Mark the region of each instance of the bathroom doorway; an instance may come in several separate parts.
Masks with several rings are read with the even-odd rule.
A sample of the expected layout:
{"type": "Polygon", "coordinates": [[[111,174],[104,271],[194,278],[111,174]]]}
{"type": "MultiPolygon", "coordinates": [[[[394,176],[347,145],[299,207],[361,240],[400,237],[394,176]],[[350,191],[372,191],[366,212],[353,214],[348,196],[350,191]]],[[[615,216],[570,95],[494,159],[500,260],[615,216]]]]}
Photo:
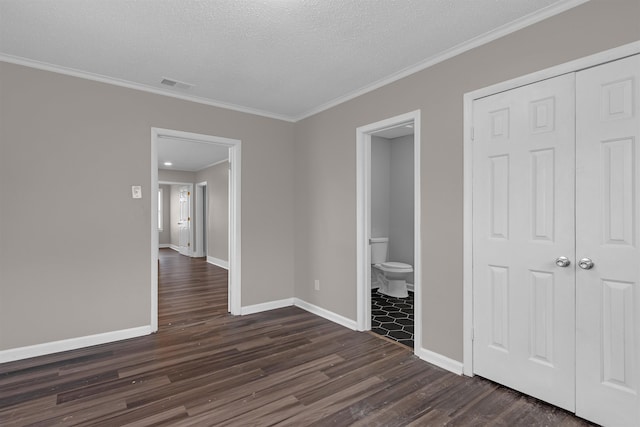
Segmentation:
{"type": "Polygon", "coordinates": [[[420,110],[412,112],[361,127],[357,129],[357,300],[358,330],[370,330],[414,348],[415,353],[421,349],[421,329],[420,186],[420,110]]]}

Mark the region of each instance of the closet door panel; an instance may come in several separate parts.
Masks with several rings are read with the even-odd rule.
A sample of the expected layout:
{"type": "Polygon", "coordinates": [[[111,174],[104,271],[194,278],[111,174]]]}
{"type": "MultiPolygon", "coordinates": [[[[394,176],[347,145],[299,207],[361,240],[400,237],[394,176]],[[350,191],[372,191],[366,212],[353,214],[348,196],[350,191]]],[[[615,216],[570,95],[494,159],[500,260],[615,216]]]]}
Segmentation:
{"type": "Polygon", "coordinates": [[[576,341],[576,411],[578,415],[605,425],[628,426],[640,426],[640,264],[640,204],[638,195],[640,190],[640,156],[638,144],[640,136],[640,56],[636,55],[577,73],[576,80],[576,255],[577,259],[588,258],[594,263],[591,269],[577,268],[576,301],[577,330],[576,341]]]}
{"type": "Polygon", "coordinates": [[[564,268],[556,265],[556,258],[563,256],[574,260],[574,211],[575,143],[574,125],[575,110],[574,75],[570,74],[494,95],[474,102],[473,204],[474,214],[474,372],[490,379],[569,410],[574,410],[575,360],[574,338],[575,334],[575,273],[572,265],[564,268]]]}

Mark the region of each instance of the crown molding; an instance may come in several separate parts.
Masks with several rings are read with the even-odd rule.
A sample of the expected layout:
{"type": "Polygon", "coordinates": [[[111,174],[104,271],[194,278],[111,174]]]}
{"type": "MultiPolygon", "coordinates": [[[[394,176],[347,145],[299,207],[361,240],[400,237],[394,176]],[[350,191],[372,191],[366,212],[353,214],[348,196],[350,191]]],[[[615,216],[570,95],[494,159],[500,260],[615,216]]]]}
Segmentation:
{"type": "Polygon", "coordinates": [[[518,19],[481,35],[424,60],[417,64],[395,73],[366,86],[330,101],[295,117],[294,122],[302,120],[375,90],[451,58],[531,25],[585,3],[590,0],[566,0],[566,1],[552,5],[518,19]]]}
{"type": "Polygon", "coordinates": [[[296,121],[292,117],[228,103],[221,102],[201,97],[177,93],[147,85],[79,70],[21,57],[0,53],[0,61],[42,70],[108,84],[155,94],[220,108],[289,122],[296,121]]]}
{"type": "Polygon", "coordinates": [[[289,116],[199,97],[176,93],[168,90],[93,73],[87,72],[11,55],[0,53],[0,61],[29,67],[123,87],[211,106],[294,123],[312,116],[418,72],[428,68],[453,57],[548,18],[585,3],[590,0],[567,0],[552,5],[504,25],[424,60],[419,63],[342,96],[320,105],[297,116],[289,116]]]}

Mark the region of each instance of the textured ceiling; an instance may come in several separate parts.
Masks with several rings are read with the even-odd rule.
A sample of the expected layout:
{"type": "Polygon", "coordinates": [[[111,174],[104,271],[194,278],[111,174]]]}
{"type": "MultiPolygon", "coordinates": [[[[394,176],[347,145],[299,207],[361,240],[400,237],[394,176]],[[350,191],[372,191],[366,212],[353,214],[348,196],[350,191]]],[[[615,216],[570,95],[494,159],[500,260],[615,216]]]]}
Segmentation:
{"type": "Polygon", "coordinates": [[[580,0],[158,0],[0,0],[0,52],[6,60],[26,59],[200,98],[206,101],[291,120],[303,117],[408,70],[501,27],[535,14],[552,14],[579,4],[580,0]],[[192,88],[184,90],[168,88],[160,83],[163,77],[193,84],[192,88]]]}
{"type": "Polygon", "coordinates": [[[181,139],[176,139],[164,136],[159,138],[157,147],[158,153],[158,168],[161,169],[185,171],[196,172],[223,161],[229,157],[229,149],[225,146],[207,143],[188,141],[181,139]],[[165,166],[164,162],[171,162],[172,166],[165,166]]]}

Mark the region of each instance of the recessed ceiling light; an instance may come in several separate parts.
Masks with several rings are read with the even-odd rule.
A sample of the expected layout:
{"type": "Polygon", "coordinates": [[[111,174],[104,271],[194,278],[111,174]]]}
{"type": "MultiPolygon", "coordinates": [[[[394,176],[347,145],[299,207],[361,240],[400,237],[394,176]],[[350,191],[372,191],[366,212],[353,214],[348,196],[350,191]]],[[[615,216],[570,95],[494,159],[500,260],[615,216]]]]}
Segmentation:
{"type": "Polygon", "coordinates": [[[172,166],[172,162],[164,162],[164,165],[167,166],[172,166]]]}

